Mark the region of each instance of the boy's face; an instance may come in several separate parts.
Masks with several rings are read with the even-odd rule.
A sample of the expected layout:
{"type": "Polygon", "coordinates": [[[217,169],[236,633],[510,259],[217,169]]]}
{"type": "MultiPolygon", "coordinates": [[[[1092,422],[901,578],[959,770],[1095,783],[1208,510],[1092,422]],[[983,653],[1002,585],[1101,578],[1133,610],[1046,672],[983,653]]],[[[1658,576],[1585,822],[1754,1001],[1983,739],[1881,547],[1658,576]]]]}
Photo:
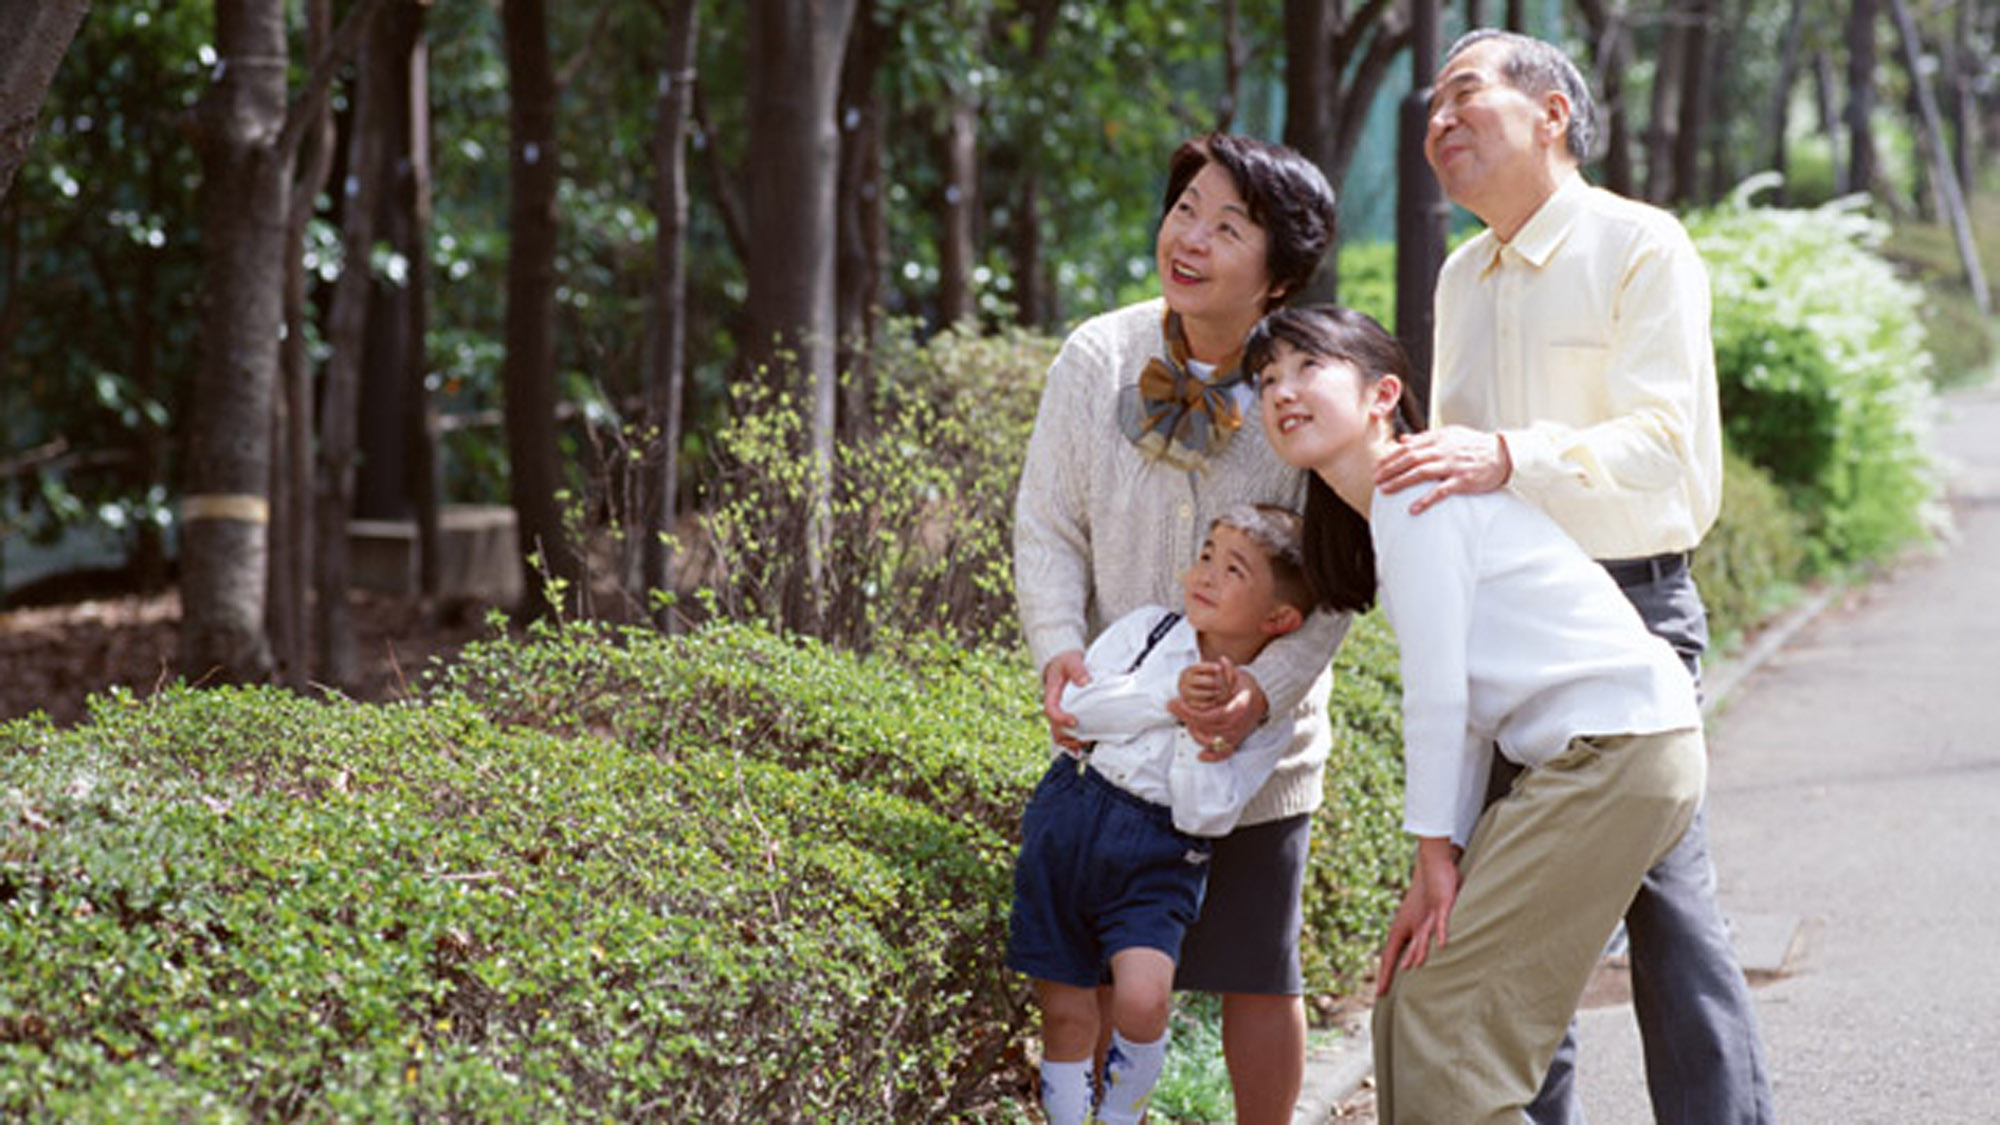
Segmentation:
{"type": "Polygon", "coordinates": [[[1238,528],[1216,523],[1204,543],[1197,560],[1182,576],[1186,618],[1197,630],[1210,636],[1262,640],[1273,634],[1284,607],[1278,599],[1272,565],[1264,549],[1238,528]]]}

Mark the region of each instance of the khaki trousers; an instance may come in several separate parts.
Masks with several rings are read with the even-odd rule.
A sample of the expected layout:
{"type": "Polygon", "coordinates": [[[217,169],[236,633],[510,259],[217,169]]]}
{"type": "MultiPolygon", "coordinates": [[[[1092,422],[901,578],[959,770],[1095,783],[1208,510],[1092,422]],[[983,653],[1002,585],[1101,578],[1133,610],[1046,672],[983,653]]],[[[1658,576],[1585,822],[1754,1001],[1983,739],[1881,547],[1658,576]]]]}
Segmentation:
{"type": "Polygon", "coordinates": [[[1464,880],[1448,922],[1448,945],[1433,949],[1425,965],[1399,973],[1390,992],[1375,1008],[1373,1025],[1379,1120],[1387,1125],[1519,1125],[1523,1109],[1533,1100],[1600,954],[1646,872],[1680,840],[1697,810],[1706,774],[1705,746],[1699,729],[1640,736],[1578,737],[1555,760],[1522,773],[1509,794],[1486,809],[1460,862],[1464,880]]]}

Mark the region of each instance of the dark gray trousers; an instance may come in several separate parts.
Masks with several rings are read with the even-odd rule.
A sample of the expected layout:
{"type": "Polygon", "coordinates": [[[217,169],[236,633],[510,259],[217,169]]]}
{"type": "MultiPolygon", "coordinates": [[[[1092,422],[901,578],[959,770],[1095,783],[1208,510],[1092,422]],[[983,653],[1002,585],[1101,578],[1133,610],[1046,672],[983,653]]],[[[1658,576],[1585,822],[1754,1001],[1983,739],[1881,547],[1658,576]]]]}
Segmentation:
{"type": "MultiPolygon", "coordinates": [[[[1775,1119],[1764,1048],[1746,982],[1736,960],[1715,896],[1715,872],[1708,850],[1705,804],[1676,848],[1647,874],[1625,917],[1635,1014],[1642,1037],[1649,1091],[1656,1121],[1664,1125],[1770,1125],[1775,1119]]],[[[1609,568],[1650,629],[1672,645],[1699,684],[1699,660],[1708,643],[1707,617],[1691,574],[1683,564],[1658,573],[1634,575],[1622,567],[1609,568]]],[[[1585,1120],[1575,1085],[1576,1027],[1574,1020],[1526,1117],[1535,1125],[1580,1125],[1585,1120]]],[[[1496,755],[1496,767],[1518,768],[1496,755]]]]}

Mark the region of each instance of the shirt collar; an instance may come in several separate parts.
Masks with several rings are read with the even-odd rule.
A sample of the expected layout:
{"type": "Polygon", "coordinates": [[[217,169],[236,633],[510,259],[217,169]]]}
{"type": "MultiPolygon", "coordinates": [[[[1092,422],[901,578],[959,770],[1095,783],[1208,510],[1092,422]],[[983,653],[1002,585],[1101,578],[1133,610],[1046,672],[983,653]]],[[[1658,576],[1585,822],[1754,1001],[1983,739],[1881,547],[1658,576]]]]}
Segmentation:
{"type": "Polygon", "coordinates": [[[1509,251],[1525,263],[1538,269],[1545,265],[1569,234],[1583,208],[1584,196],[1589,187],[1580,174],[1572,171],[1508,242],[1494,240],[1492,257],[1484,272],[1495,270],[1509,251]]]}

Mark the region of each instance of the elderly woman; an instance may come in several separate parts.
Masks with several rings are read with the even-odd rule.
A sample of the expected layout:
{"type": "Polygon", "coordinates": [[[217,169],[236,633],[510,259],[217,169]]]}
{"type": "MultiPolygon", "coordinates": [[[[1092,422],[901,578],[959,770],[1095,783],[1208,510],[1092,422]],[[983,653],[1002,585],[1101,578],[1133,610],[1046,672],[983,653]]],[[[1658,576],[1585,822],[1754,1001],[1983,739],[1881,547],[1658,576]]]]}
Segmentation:
{"type": "MultiPolygon", "coordinates": [[[[1239,360],[1244,339],[1264,313],[1305,288],[1334,238],[1334,196],[1319,170],[1295,151],[1250,138],[1217,134],[1187,140],[1172,157],[1155,252],[1163,297],[1099,315],[1072,332],[1049,371],[1017,498],[1015,558],[1020,621],[1045,685],[1045,711],[1057,741],[1074,746],[1059,699],[1066,684],[1086,681],[1083,651],[1107,624],[1141,605],[1174,603],[1179,573],[1193,562],[1206,528],[1232,504],[1303,505],[1303,477],[1273,456],[1239,360]]],[[[1322,771],[1332,739],[1326,708],[1332,657],[1347,627],[1347,616],[1320,612],[1233,674],[1234,689],[1225,704],[1201,710],[1175,703],[1174,712],[1215,758],[1225,757],[1270,714],[1290,717],[1296,734],[1284,758],[1232,833],[1217,842],[1203,913],[1184,943],[1175,987],[1222,994],[1225,1054],[1241,1124],[1289,1123],[1303,1078],[1306,1024],[1299,954],[1301,899],[1311,815],[1322,801],[1322,771]]]]}

